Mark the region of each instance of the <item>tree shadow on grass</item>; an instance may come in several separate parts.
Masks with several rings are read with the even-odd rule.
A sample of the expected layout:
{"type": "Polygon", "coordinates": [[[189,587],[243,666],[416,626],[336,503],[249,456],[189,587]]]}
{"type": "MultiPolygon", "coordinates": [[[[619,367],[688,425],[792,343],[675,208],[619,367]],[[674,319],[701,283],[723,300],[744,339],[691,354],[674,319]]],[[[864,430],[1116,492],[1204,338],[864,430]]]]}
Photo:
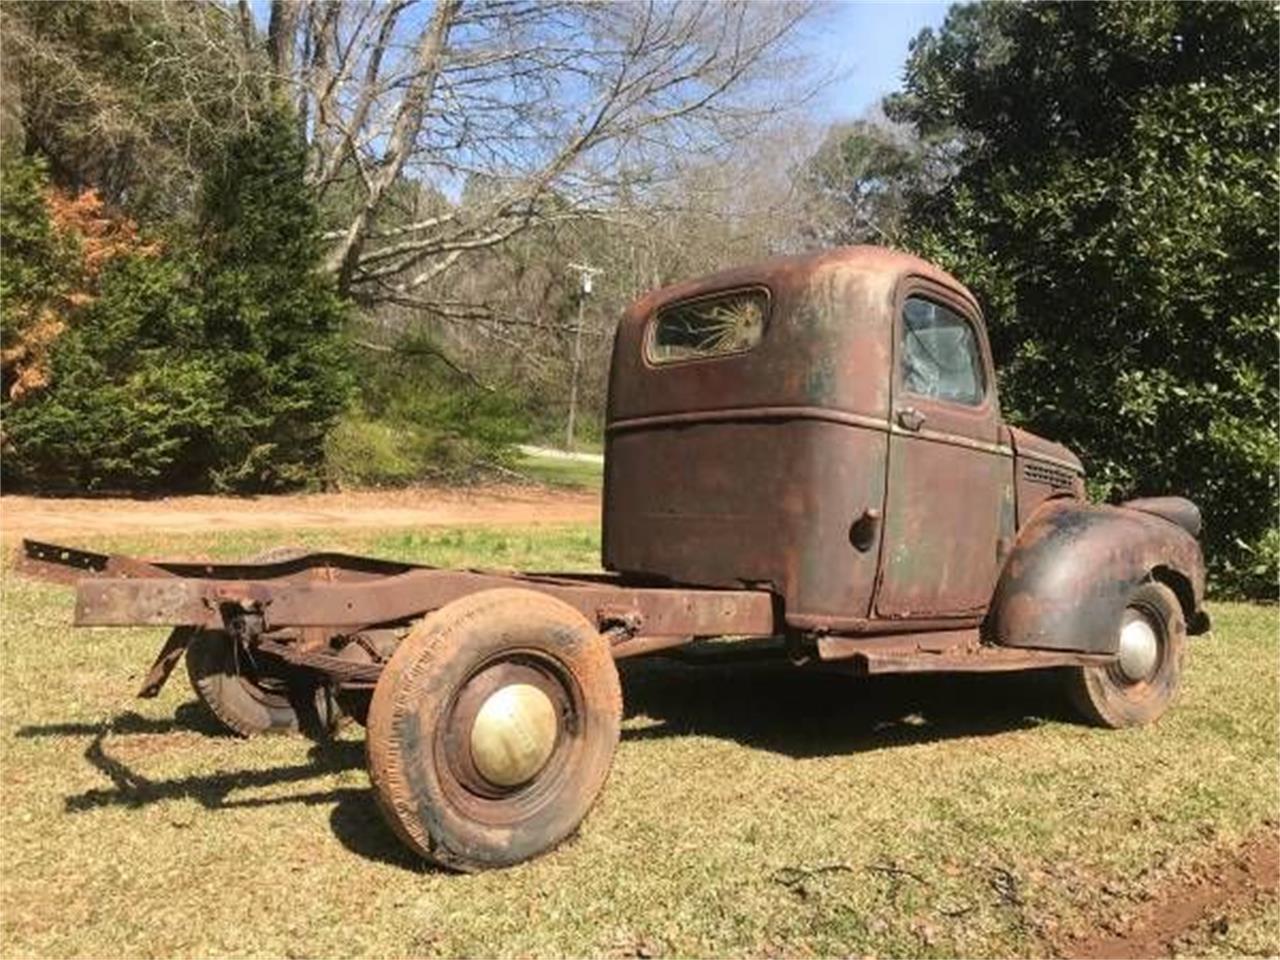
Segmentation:
{"type": "Polygon", "coordinates": [[[623,730],[624,742],[692,735],[710,736],[797,758],[829,756],[956,738],[993,735],[1071,718],[1056,671],[1035,671],[1001,674],[929,674],[863,677],[799,668],[786,663],[694,665],[656,657],[621,664],[626,717],[650,717],[656,724],[623,730]]]}
{"type": "MultiPolygon", "coordinates": [[[[183,721],[181,706],[173,721],[147,719],[129,711],[103,724],[57,724],[23,729],[19,736],[92,735],[83,757],[112,782],[110,787],[95,788],[63,798],[66,812],[77,813],[107,807],[139,808],[162,801],[192,799],[208,810],[242,809],[292,804],[332,806],[330,821],[335,836],[346,848],[363,857],[418,871],[434,869],[407,849],[384,822],[371,789],[364,785],[294,792],[275,797],[234,797],[235,791],[303,783],[323,776],[365,767],[365,750],[363,741],[326,741],[312,744],[308,752],[308,762],[267,768],[250,768],[159,780],[150,779],[108,752],[108,735],[162,735],[190,729],[183,721]]],[[[205,712],[196,704],[190,704],[197,716],[205,712]]]]}
{"type": "Polygon", "coordinates": [[[31,725],[19,728],[14,735],[20,739],[107,734],[130,735],[144,734],[161,735],[184,732],[196,733],[212,738],[234,740],[239,738],[224,726],[202,705],[195,700],[179,705],[172,718],[149,718],[129,709],[106,721],[31,725]]]}
{"type": "MultiPolygon", "coordinates": [[[[662,658],[621,664],[627,718],[650,718],[656,723],[623,730],[624,742],[695,735],[710,736],[798,758],[839,755],[955,738],[995,735],[1070,717],[1054,672],[988,675],[927,675],[860,678],[780,664],[690,665],[662,658]]],[[[435,870],[411,853],[385,824],[371,789],[363,785],[296,792],[270,797],[235,797],[237,791],[291,784],[303,785],[318,777],[365,767],[364,743],[345,740],[321,742],[310,746],[307,762],[268,768],[252,768],[158,780],[149,779],[109,753],[107,739],[111,735],[161,735],[184,731],[219,736],[219,727],[196,703],[180,706],[172,720],[150,719],[129,711],[101,724],[57,724],[23,727],[17,737],[90,735],[83,757],[110,780],[111,786],[92,789],[64,798],[68,813],[110,807],[137,808],[165,800],[192,799],[209,811],[294,804],[331,806],[330,826],[339,842],[358,856],[414,871],[435,870]]]]}
{"type": "Polygon", "coordinates": [[[136,808],[167,800],[192,799],[208,810],[261,807],[295,803],[318,804],[335,802],[350,787],[273,797],[231,798],[232,791],[301,782],[363,766],[363,743],[336,741],[311,745],[308,763],[264,768],[252,768],[157,781],[136,772],[125,763],[109,754],[105,748],[106,731],[98,731],[84,752],[85,759],[111,781],[112,787],[91,789],[65,798],[64,803],[67,812],[80,812],[102,807],[119,806],[136,808]]]}

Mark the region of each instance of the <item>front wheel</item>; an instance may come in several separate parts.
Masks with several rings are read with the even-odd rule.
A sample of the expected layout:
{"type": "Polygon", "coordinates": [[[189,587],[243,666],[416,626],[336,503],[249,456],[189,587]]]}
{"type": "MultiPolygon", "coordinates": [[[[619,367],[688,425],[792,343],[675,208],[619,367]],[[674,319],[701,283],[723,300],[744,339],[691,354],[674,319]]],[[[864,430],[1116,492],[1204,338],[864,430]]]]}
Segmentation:
{"type": "Polygon", "coordinates": [[[1146,582],[1138,586],[1130,596],[1122,616],[1116,660],[1103,666],[1076,667],[1066,670],[1066,690],[1071,701],[1084,719],[1099,725],[1114,728],[1139,726],[1154,722],[1168,709],[1175,697],[1181,680],[1186,639],[1185,617],[1177,597],[1168,587],[1156,582],[1146,582]]]}
{"type": "Polygon", "coordinates": [[[550,850],[574,832],[591,808],[606,779],[619,736],[622,709],[619,680],[607,643],[580,613],[559,600],[532,591],[506,588],[480,592],[452,602],[419,622],[399,646],[381,674],[369,706],[367,744],[369,772],[378,802],[389,824],[407,845],[424,858],[453,869],[471,871],[511,865],[550,850]]]}

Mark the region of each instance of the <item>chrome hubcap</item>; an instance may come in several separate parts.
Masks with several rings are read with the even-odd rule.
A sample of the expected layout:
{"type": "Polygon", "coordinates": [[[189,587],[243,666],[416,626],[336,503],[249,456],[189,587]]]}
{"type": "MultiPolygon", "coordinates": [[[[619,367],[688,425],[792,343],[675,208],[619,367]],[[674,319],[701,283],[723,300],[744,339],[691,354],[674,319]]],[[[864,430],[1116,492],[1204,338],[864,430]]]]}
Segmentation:
{"type": "Polygon", "coordinates": [[[1154,672],[1159,657],[1159,641],[1157,633],[1149,619],[1138,610],[1131,608],[1125,610],[1119,639],[1118,664],[1126,679],[1136,682],[1146,679],[1154,672]]]}
{"type": "Polygon", "coordinates": [[[531,780],[544,766],[555,749],[558,726],[556,710],[549,696],[536,686],[523,682],[501,687],[487,698],[475,716],[470,737],[472,758],[477,772],[486,780],[499,787],[513,787],[531,780]]]}

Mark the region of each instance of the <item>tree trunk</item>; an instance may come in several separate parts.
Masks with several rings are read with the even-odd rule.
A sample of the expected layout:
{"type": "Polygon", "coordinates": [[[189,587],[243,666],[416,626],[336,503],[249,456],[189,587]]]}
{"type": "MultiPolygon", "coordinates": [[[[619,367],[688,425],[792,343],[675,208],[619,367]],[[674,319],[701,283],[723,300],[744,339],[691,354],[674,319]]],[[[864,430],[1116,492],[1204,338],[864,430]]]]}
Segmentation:
{"type": "Polygon", "coordinates": [[[441,0],[436,7],[429,25],[422,35],[415,55],[416,67],[415,75],[400,103],[384,154],[384,163],[370,179],[364,202],[326,262],[326,268],[337,274],[339,286],[344,292],[348,289],[373,217],[387,189],[396,181],[413,149],[414,142],[421,128],[426,108],[434,94],[441,64],[442,53],[461,6],[461,0],[441,0]]]}

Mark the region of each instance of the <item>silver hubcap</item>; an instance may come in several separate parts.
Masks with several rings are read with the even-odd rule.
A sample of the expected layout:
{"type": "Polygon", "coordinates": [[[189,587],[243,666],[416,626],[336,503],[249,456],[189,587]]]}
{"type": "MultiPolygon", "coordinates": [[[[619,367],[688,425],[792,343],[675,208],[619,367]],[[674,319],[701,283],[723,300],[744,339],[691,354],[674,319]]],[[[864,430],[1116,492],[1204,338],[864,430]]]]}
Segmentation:
{"type": "Polygon", "coordinates": [[[544,766],[555,748],[558,727],[555,707],[545,692],[530,684],[517,683],[502,687],[487,698],[476,715],[470,737],[472,757],[476,769],[486,780],[500,787],[512,787],[532,779],[544,766]]]}
{"type": "Polygon", "coordinates": [[[1128,680],[1136,682],[1146,679],[1154,672],[1159,657],[1159,642],[1156,630],[1146,615],[1130,607],[1124,613],[1119,640],[1118,661],[1121,671],[1128,680]]]}

